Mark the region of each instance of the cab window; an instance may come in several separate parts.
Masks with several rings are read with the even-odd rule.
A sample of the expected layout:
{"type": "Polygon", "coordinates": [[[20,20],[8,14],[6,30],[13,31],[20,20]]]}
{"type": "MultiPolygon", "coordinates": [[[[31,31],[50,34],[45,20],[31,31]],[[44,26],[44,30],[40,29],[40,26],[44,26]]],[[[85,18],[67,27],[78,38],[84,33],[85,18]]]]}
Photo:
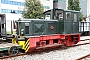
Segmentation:
{"type": "Polygon", "coordinates": [[[74,22],[77,22],[77,14],[74,14],[74,22]]]}
{"type": "Polygon", "coordinates": [[[66,20],[71,20],[71,12],[66,12],[66,20]]]}
{"type": "Polygon", "coordinates": [[[54,19],[64,20],[63,19],[63,11],[57,10],[56,9],[54,19]]]}

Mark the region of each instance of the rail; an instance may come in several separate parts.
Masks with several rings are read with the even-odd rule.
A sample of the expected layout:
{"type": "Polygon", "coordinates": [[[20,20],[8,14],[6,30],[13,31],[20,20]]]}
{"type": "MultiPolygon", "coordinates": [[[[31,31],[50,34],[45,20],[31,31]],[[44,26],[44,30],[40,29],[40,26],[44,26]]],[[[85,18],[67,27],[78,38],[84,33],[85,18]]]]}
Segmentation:
{"type": "MultiPolygon", "coordinates": [[[[90,44],[90,42],[85,43],[73,45],[68,47],[63,45],[64,46],[58,45],[60,46],[54,46],[50,48],[49,47],[45,48],[37,49],[29,53],[22,53],[14,55],[9,55],[0,57],[0,59],[4,59],[9,58],[20,56],[31,54],[39,53],[39,54],[43,52],[47,52],[51,51],[58,50],[61,48],[65,49],[73,47],[77,47],[78,46],[90,44]]],[[[88,40],[81,40],[84,41],[90,40],[90,39],[86,39],[88,40]]]]}

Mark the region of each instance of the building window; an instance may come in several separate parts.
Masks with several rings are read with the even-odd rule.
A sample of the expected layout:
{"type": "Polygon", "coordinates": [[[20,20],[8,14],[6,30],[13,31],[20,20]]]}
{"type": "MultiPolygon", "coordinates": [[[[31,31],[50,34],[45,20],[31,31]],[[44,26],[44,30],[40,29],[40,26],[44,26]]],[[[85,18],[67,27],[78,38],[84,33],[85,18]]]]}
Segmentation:
{"type": "Polygon", "coordinates": [[[6,4],[17,5],[21,6],[25,6],[25,3],[23,2],[12,1],[6,0],[1,0],[1,3],[6,4]]]}
{"type": "Polygon", "coordinates": [[[6,12],[6,13],[10,13],[12,11],[7,9],[6,12]]]}
{"type": "Polygon", "coordinates": [[[77,14],[74,14],[74,22],[77,22],[77,14]]]}
{"type": "Polygon", "coordinates": [[[4,13],[11,13],[20,14],[22,13],[18,10],[14,10],[6,9],[1,9],[1,12],[4,13]]]}
{"type": "Polygon", "coordinates": [[[66,4],[66,1],[60,0],[57,1],[61,4],[66,4]]]}
{"type": "Polygon", "coordinates": [[[45,9],[50,9],[50,6],[44,6],[45,9]]]}
{"type": "Polygon", "coordinates": [[[4,9],[1,10],[2,13],[6,13],[6,10],[4,9]]]}

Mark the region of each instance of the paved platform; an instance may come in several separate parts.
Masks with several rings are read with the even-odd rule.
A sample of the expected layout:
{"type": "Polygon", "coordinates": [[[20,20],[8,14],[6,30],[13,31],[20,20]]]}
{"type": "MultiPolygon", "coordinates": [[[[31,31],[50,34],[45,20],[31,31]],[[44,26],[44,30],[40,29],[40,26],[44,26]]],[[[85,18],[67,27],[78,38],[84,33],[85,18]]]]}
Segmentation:
{"type": "Polygon", "coordinates": [[[90,39],[90,36],[82,36],[81,35],[80,40],[84,40],[87,39],[85,40],[90,39]]]}

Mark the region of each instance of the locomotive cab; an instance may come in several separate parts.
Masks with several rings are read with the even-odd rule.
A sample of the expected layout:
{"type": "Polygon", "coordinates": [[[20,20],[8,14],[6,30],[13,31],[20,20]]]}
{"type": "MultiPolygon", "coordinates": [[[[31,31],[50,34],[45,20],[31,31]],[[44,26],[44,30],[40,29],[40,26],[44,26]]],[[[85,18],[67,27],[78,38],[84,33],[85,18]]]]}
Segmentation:
{"type": "Polygon", "coordinates": [[[42,14],[44,14],[44,19],[49,20],[51,19],[56,20],[63,20],[64,16],[63,18],[64,14],[63,15],[64,11],[63,9],[53,9],[51,10],[46,11],[42,14]]]}
{"type": "Polygon", "coordinates": [[[58,20],[58,32],[61,34],[66,34],[75,33],[79,33],[79,22],[78,24],[79,20],[79,11],[66,10],[60,9],[52,9],[47,11],[46,11],[42,14],[44,14],[44,18],[47,20],[51,19],[58,20]]]}

